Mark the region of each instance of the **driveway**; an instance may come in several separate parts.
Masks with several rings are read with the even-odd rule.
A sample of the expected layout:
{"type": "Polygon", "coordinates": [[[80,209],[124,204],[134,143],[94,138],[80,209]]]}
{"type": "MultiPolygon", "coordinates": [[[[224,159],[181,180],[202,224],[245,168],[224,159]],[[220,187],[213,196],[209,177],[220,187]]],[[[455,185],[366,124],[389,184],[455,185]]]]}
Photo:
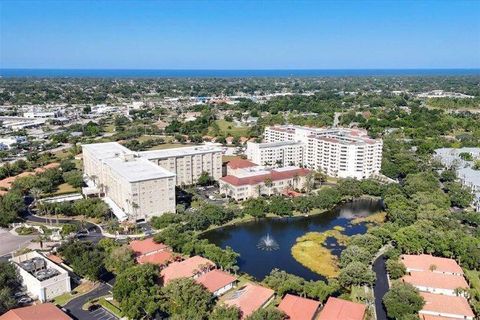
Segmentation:
{"type": "Polygon", "coordinates": [[[11,234],[7,229],[0,229],[0,257],[22,248],[28,245],[32,239],[36,237],[35,235],[19,236],[11,234]]]}
{"type": "MultiPolygon", "coordinates": [[[[87,231],[88,229],[88,235],[84,236],[79,240],[86,241],[90,241],[96,243],[103,237],[101,230],[98,226],[90,222],[84,221],[84,226],[87,231]]],[[[46,218],[39,216],[34,215],[29,208],[23,213],[22,219],[23,217],[27,221],[47,224],[52,223],[56,223],[57,219],[53,218],[46,218]]],[[[80,224],[79,220],[63,218],[58,219],[59,224],[80,224]]]]}
{"type": "MultiPolygon", "coordinates": [[[[93,318],[92,313],[87,310],[83,310],[82,306],[88,302],[88,301],[108,294],[111,289],[111,287],[105,283],[101,283],[99,287],[88,293],[77,298],[72,300],[63,307],[66,309],[70,315],[75,317],[78,320],[100,319],[102,318],[93,318]]],[[[117,319],[115,317],[110,319],[117,319]]]]}
{"type": "Polygon", "coordinates": [[[373,265],[373,270],[376,275],[376,279],[374,287],[375,305],[376,312],[377,316],[377,320],[387,320],[387,314],[382,301],[383,297],[389,288],[387,276],[385,262],[386,264],[386,259],[384,255],[380,255],[375,261],[373,265]]]}

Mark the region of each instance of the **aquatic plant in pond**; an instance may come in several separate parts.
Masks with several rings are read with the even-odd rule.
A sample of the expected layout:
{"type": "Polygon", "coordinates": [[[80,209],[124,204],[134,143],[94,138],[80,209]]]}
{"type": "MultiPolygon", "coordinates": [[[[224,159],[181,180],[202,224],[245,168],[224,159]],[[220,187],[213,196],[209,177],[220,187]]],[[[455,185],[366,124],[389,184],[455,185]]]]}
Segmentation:
{"type": "Polygon", "coordinates": [[[349,237],[341,233],[345,229],[339,226],[335,226],[333,229],[322,232],[310,232],[297,239],[295,245],[292,247],[291,252],[292,256],[301,264],[311,270],[326,277],[334,277],[338,275],[339,269],[337,262],[337,256],[333,254],[332,250],[326,246],[328,240],[334,238],[338,244],[345,245],[349,237]]]}
{"type": "Polygon", "coordinates": [[[257,249],[258,248],[265,251],[269,251],[278,250],[279,248],[279,246],[277,242],[267,233],[267,235],[262,237],[257,245],[257,249]]]}

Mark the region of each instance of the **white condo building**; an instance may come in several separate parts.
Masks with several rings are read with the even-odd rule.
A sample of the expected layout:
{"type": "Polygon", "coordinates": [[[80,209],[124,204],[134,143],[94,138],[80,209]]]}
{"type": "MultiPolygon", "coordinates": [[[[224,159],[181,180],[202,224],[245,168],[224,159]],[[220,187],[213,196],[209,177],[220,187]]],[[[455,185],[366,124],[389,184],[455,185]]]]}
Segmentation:
{"type": "Polygon", "coordinates": [[[285,125],[281,126],[266,127],[264,134],[264,143],[247,143],[247,158],[260,165],[277,165],[281,166],[298,165],[323,172],[330,176],[342,178],[352,178],[363,179],[380,173],[383,143],[381,139],[370,139],[365,130],[355,129],[337,128],[325,129],[285,125]]]}
{"type": "Polygon", "coordinates": [[[156,151],[134,152],[115,142],[83,145],[83,165],[88,187],[82,190],[85,195],[100,194],[120,221],[126,220],[139,221],[160,215],[166,212],[175,212],[176,207],[175,196],[175,186],[182,184],[192,184],[197,182],[199,176],[205,171],[217,180],[221,177],[222,155],[222,148],[202,146],[160,150],[156,151]]]}

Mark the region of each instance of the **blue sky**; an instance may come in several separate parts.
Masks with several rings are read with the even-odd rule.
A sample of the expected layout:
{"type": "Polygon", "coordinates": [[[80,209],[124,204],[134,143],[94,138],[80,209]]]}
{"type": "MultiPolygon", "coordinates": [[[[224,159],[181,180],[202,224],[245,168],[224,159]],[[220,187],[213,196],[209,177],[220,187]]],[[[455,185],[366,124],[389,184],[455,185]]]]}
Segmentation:
{"type": "Polygon", "coordinates": [[[480,68],[480,0],[465,1],[393,1],[389,0],[367,1],[192,1],[4,1],[0,2],[0,68],[76,68],[169,69],[302,69],[401,68],[480,68]]]}

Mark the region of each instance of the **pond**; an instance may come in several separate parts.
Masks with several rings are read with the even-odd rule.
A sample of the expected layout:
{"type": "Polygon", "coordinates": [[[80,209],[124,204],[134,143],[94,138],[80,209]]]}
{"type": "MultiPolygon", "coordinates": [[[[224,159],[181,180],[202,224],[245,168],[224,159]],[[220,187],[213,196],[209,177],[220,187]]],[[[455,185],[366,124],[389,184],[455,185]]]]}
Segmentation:
{"type": "MultiPolygon", "coordinates": [[[[305,217],[267,218],[216,229],[205,233],[203,237],[223,248],[229,246],[240,255],[238,263],[241,272],[247,273],[261,281],[272,269],[277,268],[304,278],[308,280],[315,280],[324,279],[322,276],[308,269],[295,260],[291,254],[291,248],[296,243],[296,239],[308,232],[321,232],[330,230],[337,226],[343,227],[345,230],[341,232],[348,236],[365,233],[367,229],[366,223],[351,224],[352,219],[363,216],[367,216],[383,209],[383,201],[374,199],[359,199],[342,204],[331,210],[321,214],[305,217]],[[258,247],[259,241],[267,235],[277,243],[279,247],[268,251],[258,247]]],[[[326,246],[331,248],[333,254],[337,255],[341,253],[342,247],[337,244],[335,240],[329,239],[326,246]]]]}

